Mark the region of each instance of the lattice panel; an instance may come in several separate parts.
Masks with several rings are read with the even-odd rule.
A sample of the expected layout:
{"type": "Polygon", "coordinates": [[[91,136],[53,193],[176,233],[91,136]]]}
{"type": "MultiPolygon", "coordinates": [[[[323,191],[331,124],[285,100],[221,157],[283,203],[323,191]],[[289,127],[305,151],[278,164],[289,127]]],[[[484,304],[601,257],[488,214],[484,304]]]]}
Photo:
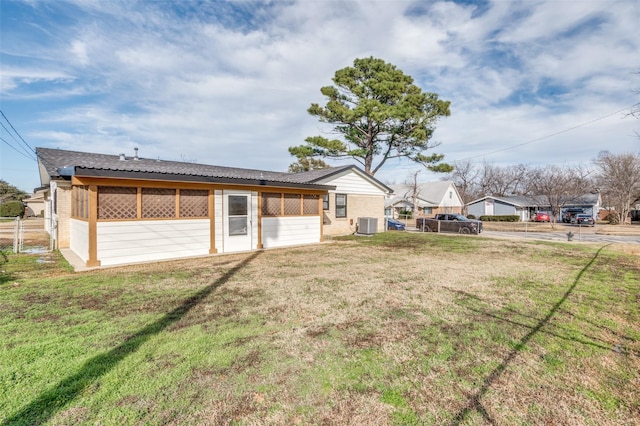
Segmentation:
{"type": "Polygon", "coordinates": [[[184,189],[180,191],[180,217],[206,217],[209,215],[208,202],[208,190],[184,190],[184,189]]]}
{"type": "Polygon", "coordinates": [[[319,212],[319,196],[314,194],[309,195],[303,195],[303,214],[308,215],[317,215],[319,212]]]}
{"type": "Polygon", "coordinates": [[[267,216],[277,216],[281,214],[281,193],[262,193],[262,215],[267,216]]]}
{"type": "Polygon", "coordinates": [[[137,216],[137,188],[121,187],[98,187],[98,219],[135,219],[137,216]]]}
{"type": "Polygon", "coordinates": [[[89,215],[89,193],[88,186],[73,186],[72,201],[72,216],[74,217],[88,219],[89,215]]]}
{"type": "Polygon", "coordinates": [[[175,218],[176,214],[176,191],[173,189],[151,188],[142,188],[142,218],[175,218]]]}
{"type": "Polygon", "coordinates": [[[300,194],[284,194],[284,215],[301,215],[301,211],[300,194]]]}

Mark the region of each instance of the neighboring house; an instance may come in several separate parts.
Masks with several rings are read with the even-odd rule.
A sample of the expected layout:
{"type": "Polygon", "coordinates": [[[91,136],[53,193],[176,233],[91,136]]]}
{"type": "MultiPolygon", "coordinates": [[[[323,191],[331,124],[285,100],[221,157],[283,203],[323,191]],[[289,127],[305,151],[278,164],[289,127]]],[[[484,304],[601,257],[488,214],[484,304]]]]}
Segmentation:
{"type": "Polygon", "coordinates": [[[562,209],[577,208],[582,208],[585,214],[588,214],[597,219],[599,218],[602,207],[602,199],[600,193],[588,193],[578,198],[569,203],[565,204],[562,209]]]}
{"type": "MultiPolygon", "coordinates": [[[[550,206],[540,202],[539,198],[524,196],[498,197],[496,196],[486,196],[468,203],[467,206],[467,213],[476,217],[485,216],[518,215],[521,221],[529,221],[537,211],[550,211],[550,206]]],[[[584,196],[562,206],[562,211],[571,208],[582,208],[586,213],[596,217],[599,211],[601,202],[600,194],[585,194],[584,196]]]]}
{"type": "Polygon", "coordinates": [[[37,189],[33,195],[29,198],[22,200],[25,205],[25,217],[43,216],[45,208],[45,191],[41,189],[37,189]]]}
{"type": "Polygon", "coordinates": [[[420,183],[415,186],[406,184],[396,185],[389,185],[394,194],[389,194],[385,202],[385,211],[386,215],[394,218],[400,217],[402,211],[412,211],[414,218],[421,217],[430,217],[436,214],[445,213],[461,213],[463,205],[461,197],[457,189],[452,181],[438,181],[436,182],[420,183]],[[415,204],[417,212],[413,212],[415,204]]]}
{"type": "Polygon", "coordinates": [[[494,196],[486,196],[473,201],[467,204],[467,214],[472,215],[478,218],[482,216],[491,216],[518,215],[521,221],[529,221],[536,211],[545,210],[549,210],[548,206],[540,206],[538,202],[534,198],[523,196],[500,197],[494,196]]]}
{"type": "Polygon", "coordinates": [[[36,149],[42,186],[47,186],[45,214],[47,229],[54,237],[57,248],[68,248],[90,267],[234,252],[321,242],[324,235],[348,234],[360,215],[380,218],[379,231],[383,230],[383,199],[389,189],[354,166],[348,166],[295,174],[156,160],[133,157],[40,148],[36,149]]]}

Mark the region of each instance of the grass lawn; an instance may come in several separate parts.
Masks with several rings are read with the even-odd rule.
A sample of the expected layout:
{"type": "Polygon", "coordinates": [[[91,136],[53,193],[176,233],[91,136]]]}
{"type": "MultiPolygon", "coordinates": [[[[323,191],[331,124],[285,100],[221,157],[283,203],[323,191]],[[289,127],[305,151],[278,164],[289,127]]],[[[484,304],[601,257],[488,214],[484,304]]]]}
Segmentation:
{"type": "Polygon", "coordinates": [[[571,424],[614,425],[640,424],[640,256],[627,254],[616,246],[502,240],[437,234],[386,233],[370,237],[346,237],[330,244],[73,273],[57,255],[44,264],[36,255],[9,255],[0,275],[0,425],[69,424],[123,425],[190,424],[274,425],[571,424]]]}

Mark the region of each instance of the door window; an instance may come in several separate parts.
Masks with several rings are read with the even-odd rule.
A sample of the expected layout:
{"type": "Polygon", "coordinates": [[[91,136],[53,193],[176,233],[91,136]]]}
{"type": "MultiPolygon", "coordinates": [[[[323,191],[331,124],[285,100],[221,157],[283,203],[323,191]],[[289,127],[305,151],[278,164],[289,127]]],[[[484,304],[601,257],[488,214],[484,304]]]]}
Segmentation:
{"type": "Polygon", "coordinates": [[[229,215],[228,219],[229,227],[229,236],[240,235],[247,235],[248,231],[248,196],[228,195],[228,201],[229,205],[228,207],[229,215]]]}

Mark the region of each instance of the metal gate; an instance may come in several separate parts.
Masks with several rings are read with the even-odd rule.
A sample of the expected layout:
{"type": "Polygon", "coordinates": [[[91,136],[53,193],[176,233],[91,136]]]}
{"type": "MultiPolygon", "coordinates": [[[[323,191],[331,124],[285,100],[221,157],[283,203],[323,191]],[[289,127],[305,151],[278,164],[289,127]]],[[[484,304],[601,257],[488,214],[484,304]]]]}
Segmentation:
{"type": "Polygon", "coordinates": [[[49,232],[45,232],[44,219],[40,218],[35,218],[23,219],[19,217],[11,218],[0,218],[0,252],[6,253],[7,252],[20,253],[35,248],[50,251],[55,247],[55,242],[53,237],[55,234],[55,223],[50,223],[48,228],[49,232]]]}

